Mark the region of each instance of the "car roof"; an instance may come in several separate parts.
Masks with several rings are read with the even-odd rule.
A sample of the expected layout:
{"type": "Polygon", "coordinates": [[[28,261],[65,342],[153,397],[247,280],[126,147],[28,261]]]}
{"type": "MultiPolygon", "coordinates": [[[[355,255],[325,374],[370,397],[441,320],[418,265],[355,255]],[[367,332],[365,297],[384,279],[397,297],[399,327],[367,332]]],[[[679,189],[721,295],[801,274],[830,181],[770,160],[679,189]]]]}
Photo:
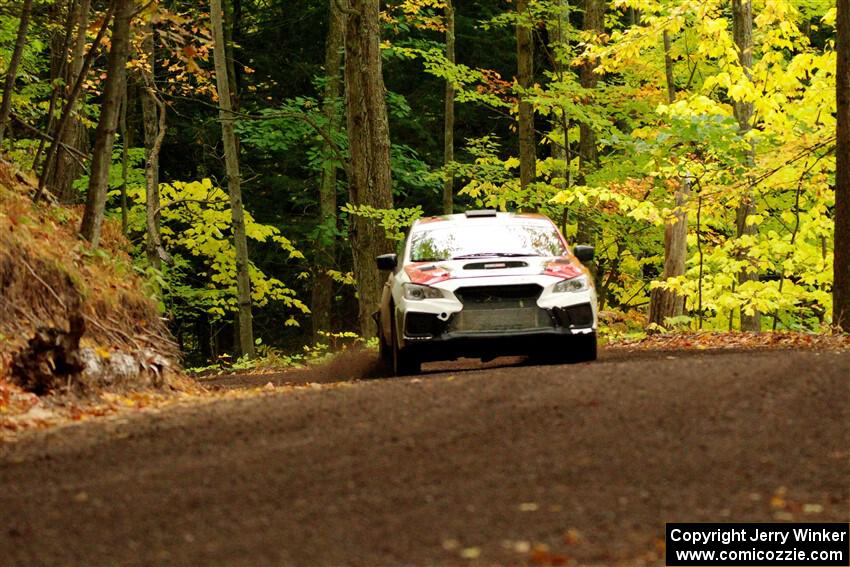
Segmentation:
{"type": "Polygon", "coordinates": [[[495,224],[507,224],[513,222],[521,222],[525,224],[535,224],[549,226],[554,224],[547,216],[537,213],[522,213],[487,211],[469,211],[465,213],[446,215],[423,217],[414,222],[411,229],[451,228],[453,227],[495,224]]]}

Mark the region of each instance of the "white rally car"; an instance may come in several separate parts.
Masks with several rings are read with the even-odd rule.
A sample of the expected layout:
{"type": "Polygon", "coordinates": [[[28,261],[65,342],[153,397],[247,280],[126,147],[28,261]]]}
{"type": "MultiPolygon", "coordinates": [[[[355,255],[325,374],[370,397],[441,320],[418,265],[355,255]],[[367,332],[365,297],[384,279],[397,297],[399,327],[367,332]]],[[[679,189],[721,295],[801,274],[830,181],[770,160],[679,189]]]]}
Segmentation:
{"type": "Polygon", "coordinates": [[[402,256],[387,254],[377,258],[378,268],[391,272],[385,285],[379,311],[375,313],[382,357],[395,375],[418,373],[423,361],[448,360],[460,357],[478,357],[485,360],[504,355],[536,355],[570,361],[588,361],[597,359],[597,300],[591,276],[581,262],[592,260],[594,252],[591,246],[578,246],[572,251],[554,223],[544,215],[504,213],[484,210],[422,219],[415,222],[407,235],[402,256]]]}

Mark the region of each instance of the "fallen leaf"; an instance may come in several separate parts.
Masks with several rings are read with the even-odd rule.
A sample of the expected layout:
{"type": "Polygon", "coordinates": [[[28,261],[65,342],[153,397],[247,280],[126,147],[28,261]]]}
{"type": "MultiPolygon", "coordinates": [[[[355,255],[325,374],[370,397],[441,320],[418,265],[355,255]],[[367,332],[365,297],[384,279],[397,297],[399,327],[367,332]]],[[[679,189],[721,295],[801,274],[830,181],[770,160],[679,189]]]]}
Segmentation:
{"type": "Polygon", "coordinates": [[[565,565],[568,561],[568,557],[557,554],[552,554],[547,546],[543,544],[538,544],[531,551],[529,555],[530,561],[538,565],[555,566],[565,565]]]}
{"type": "Polygon", "coordinates": [[[565,533],[563,537],[564,543],[568,545],[576,545],[582,541],[582,535],[577,529],[573,528],[569,528],[565,533]]]}
{"type": "Polygon", "coordinates": [[[524,554],[529,552],[531,548],[531,544],[526,541],[515,541],[514,544],[513,549],[518,553],[524,554]]]}

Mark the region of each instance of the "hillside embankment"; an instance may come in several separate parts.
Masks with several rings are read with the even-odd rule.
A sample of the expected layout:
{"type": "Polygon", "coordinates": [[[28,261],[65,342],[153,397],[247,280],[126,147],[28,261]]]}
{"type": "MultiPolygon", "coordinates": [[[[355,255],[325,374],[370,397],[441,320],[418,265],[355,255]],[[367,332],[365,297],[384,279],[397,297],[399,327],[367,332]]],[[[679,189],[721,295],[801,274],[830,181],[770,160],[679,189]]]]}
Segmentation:
{"type": "Polygon", "coordinates": [[[0,156],[0,416],[45,411],[41,399],[47,396],[78,399],[97,396],[105,392],[120,393],[146,390],[167,391],[191,388],[193,383],[182,376],[179,364],[179,351],[146,288],[147,280],[137,271],[128,252],[130,245],[115,222],[106,221],[101,247],[94,250],[77,235],[80,218],[80,208],[57,205],[48,200],[34,205],[31,198],[37,188],[33,179],[0,156]]]}

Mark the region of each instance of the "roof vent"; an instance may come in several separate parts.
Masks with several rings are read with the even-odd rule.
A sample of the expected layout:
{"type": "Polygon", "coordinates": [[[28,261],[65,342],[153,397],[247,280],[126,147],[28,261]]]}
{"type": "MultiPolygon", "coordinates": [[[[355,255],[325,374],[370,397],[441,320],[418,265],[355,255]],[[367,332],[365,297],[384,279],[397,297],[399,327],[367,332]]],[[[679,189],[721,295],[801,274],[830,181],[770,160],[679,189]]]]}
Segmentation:
{"type": "Polygon", "coordinates": [[[482,209],[480,210],[469,210],[464,213],[467,218],[476,218],[497,217],[497,211],[492,209],[482,209]]]}

